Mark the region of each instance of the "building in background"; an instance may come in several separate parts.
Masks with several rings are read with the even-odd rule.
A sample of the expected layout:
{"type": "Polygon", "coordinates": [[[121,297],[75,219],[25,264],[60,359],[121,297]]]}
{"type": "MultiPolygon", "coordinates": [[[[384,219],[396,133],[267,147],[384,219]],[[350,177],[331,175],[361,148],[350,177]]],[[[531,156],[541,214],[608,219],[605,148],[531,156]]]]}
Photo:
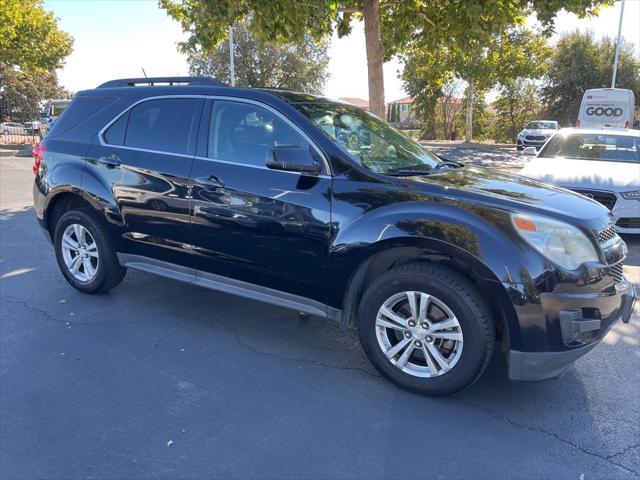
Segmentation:
{"type": "Polygon", "coordinates": [[[343,102],[348,103],[357,107],[367,110],[369,110],[369,102],[366,100],[360,98],[354,97],[340,97],[339,100],[343,102]]]}
{"type": "Polygon", "coordinates": [[[387,121],[401,128],[415,128],[418,124],[413,106],[414,101],[414,97],[406,97],[387,103],[387,121]]]}

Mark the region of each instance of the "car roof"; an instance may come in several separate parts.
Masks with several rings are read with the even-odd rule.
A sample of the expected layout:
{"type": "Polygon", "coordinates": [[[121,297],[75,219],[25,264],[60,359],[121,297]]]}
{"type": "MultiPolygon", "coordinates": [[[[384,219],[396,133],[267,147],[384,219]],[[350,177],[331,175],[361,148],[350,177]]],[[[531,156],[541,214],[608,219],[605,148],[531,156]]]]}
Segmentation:
{"type": "Polygon", "coordinates": [[[572,127],[567,128],[563,128],[557,131],[555,135],[570,134],[607,135],[605,134],[621,136],[640,137],[640,130],[619,128],[619,129],[614,128],[602,129],[595,129],[572,127]]]}
{"type": "Polygon", "coordinates": [[[210,77],[158,77],[156,78],[139,78],[111,80],[95,88],[78,92],[82,96],[124,96],[138,98],[172,95],[207,95],[236,96],[256,99],[268,97],[275,98],[290,104],[305,103],[323,103],[345,105],[352,105],[342,101],[317,95],[283,89],[269,88],[230,87],[210,77]]]}

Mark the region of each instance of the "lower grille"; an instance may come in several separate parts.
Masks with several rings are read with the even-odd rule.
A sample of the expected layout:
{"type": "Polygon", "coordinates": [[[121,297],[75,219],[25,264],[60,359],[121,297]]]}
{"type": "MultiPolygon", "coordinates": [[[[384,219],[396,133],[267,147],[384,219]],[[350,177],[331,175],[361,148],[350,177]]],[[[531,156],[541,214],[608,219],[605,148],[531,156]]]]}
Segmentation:
{"type": "Polygon", "coordinates": [[[617,201],[617,197],[611,192],[602,191],[585,189],[569,188],[570,190],[588,197],[600,203],[610,210],[613,209],[617,201]]]}
{"type": "Polygon", "coordinates": [[[598,234],[598,242],[602,244],[615,237],[616,235],[615,226],[611,225],[605,229],[601,230],[598,234]]]}
{"type": "Polygon", "coordinates": [[[623,228],[640,228],[640,217],[635,217],[637,218],[620,218],[616,223],[617,226],[623,228]]]}
{"type": "Polygon", "coordinates": [[[610,274],[613,278],[616,283],[621,283],[624,277],[623,276],[623,266],[622,262],[619,263],[609,267],[609,272],[610,274]]]}

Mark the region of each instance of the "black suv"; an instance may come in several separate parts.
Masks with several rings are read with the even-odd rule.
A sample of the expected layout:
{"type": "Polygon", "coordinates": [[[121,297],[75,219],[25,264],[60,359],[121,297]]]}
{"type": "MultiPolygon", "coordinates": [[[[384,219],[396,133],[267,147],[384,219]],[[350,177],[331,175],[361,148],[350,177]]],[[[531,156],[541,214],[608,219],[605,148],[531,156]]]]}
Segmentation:
{"type": "Polygon", "coordinates": [[[510,379],[535,380],[556,377],[597,344],[617,320],[629,321],[636,293],[621,271],[627,248],[615,232],[608,209],[580,195],[522,177],[448,161],[428,151],[365,110],[324,98],[286,91],[227,87],[211,78],[117,79],[78,94],[34,153],[34,201],[37,218],[51,240],[61,272],[72,286],[86,293],[106,292],[120,283],[129,267],[356,325],[366,354],[383,376],[408,389],[439,396],[461,390],[481,375],[497,346],[506,354],[510,379]]]}

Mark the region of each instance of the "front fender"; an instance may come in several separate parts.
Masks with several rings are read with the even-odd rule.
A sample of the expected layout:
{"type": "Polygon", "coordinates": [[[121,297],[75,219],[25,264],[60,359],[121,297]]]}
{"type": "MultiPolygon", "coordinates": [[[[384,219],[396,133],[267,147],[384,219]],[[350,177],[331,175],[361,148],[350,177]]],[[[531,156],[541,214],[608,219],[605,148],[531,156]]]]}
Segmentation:
{"type": "Polygon", "coordinates": [[[330,249],[330,305],[343,308],[344,294],[356,272],[369,259],[387,252],[393,252],[390,259],[384,260],[390,265],[403,257],[418,258],[427,257],[432,258],[453,259],[456,264],[471,272],[474,278],[482,280],[484,292],[498,303],[504,312],[511,345],[520,344],[520,330],[514,308],[507,291],[509,284],[516,285],[522,275],[528,275],[523,263],[523,256],[518,241],[510,235],[511,231],[509,214],[504,211],[466,205],[462,208],[451,204],[428,202],[416,202],[382,207],[364,214],[348,225],[341,225],[330,249]]]}
{"type": "Polygon", "coordinates": [[[368,256],[396,244],[418,244],[433,251],[464,258],[481,266],[482,278],[498,281],[509,280],[518,282],[523,262],[520,242],[513,236],[508,213],[500,210],[483,207],[471,207],[467,205],[462,208],[449,204],[425,202],[416,202],[383,207],[364,214],[348,225],[341,225],[330,249],[331,263],[347,265],[360,262],[368,256]]]}

